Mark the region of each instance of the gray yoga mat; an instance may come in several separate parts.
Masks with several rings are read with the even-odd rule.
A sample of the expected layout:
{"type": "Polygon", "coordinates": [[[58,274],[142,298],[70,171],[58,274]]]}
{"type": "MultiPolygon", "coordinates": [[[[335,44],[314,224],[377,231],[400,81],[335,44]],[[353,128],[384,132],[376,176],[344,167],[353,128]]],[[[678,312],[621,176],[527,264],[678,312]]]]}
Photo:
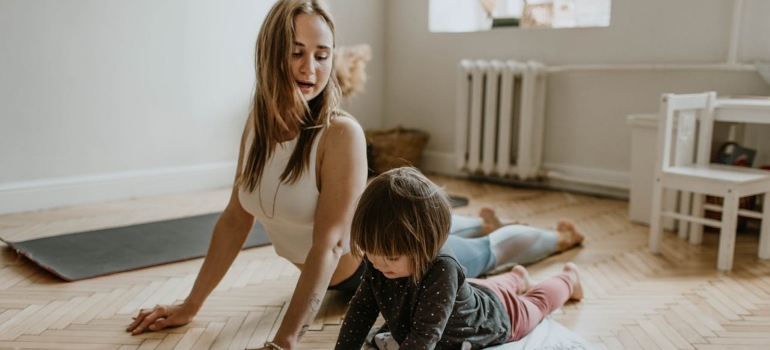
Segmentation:
{"type": "MultiPolygon", "coordinates": [[[[175,262],[201,257],[206,254],[214,226],[221,213],[203,215],[106,229],[60,235],[19,242],[8,242],[1,238],[7,245],[39,266],[66,281],[73,281],[175,262]]],[[[271,244],[260,222],[256,222],[244,246],[248,248],[271,244]]]]}

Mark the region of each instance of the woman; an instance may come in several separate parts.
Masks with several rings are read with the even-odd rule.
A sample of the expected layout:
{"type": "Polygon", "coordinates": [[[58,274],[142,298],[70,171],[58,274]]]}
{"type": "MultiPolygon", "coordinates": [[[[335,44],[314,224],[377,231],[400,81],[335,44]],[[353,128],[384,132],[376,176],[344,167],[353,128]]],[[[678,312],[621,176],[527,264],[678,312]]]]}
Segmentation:
{"type": "MultiPolygon", "coordinates": [[[[360,260],[349,253],[349,232],[357,199],[364,190],[367,178],[366,142],[362,128],[351,116],[339,110],[340,90],[333,73],[335,39],[333,19],[317,0],[279,0],[268,13],[258,36],[256,47],[256,64],[257,84],[252,109],[242,136],[237,175],[229,203],[215,226],[206,258],[188,297],[180,305],[162,305],[142,310],[127,329],[134,334],[187,324],[197,313],[208,296],[222,279],[242,247],[256,219],[263,224],[277,253],[295,264],[302,271],[285,316],[272,341],[265,345],[275,349],[293,349],[311,323],[327,289],[337,289],[353,293],[359,284],[363,268],[360,260]]],[[[465,239],[475,242],[487,257],[478,258],[476,253],[469,253],[480,271],[491,262],[493,233],[481,239],[465,239]]],[[[481,219],[467,219],[461,224],[464,231],[480,233],[481,219]]],[[[556,242],[556,233],[551,233],[546,240],[556,242]]],[[[554,253],[555,247],[544,254],[554,253]]]]}
{"type": "Polygon", "coordinates": [[[133,334],[189,323],[210,293],[221,280],[241,249],[257,217],[265,227],[277,252],[297,265],[302,271],[284,319],[272,342],[290,350],[308,328],[328,286],[338,285],[354,274],[361,263],[348,254],[349,228],[356,199],[363,192],[367,176],[364,132],[355,120],[337,109],[340,97],[339,87],[331,73],[333,68],[334,26],[330,16],[315,0],[282,0],[275,4],[264,21],[257,40],[256,55],[257,84],[252,109],[242,137],[237,179],[229,203],[215,226],[206,258],[189,296],[180,305],[158,306],[151,310],[143,310],[128,328],[133,334]],[[302,242],[302,246],[294,250],[287,242],[302,242]]]}

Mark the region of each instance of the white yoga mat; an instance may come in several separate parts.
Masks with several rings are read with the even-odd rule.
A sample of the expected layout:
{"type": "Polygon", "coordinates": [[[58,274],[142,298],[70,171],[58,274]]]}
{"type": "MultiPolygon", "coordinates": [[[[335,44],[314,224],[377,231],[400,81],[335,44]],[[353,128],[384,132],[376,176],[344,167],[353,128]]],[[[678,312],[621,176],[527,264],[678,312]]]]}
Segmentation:
{"type": "Polygon", "coordinates": [[[513,342],[486,348],[489,350],[596,350],[597,348],[581,337],[549,317],[546,317],[532,332],[520,340],[513,342]]]}
{"type": "MultiPolygon", "coordinates": [[[[488,350],[596,350],[597,348],[581,337],[552,319],[547,317],[529,334],[520,340],[496,346],[485,348],[488,350]]],[[[374,340],[377,346],[373,346],[367,343],[361,350],[398,350],[398,345],[389,333],[377,334],[374,340]]],[[[369,340],[375,334],[377,329],[375,327],[370,334],[369,340]]],[[[467,349],[464,345],[462,349],[467,349]]]]}

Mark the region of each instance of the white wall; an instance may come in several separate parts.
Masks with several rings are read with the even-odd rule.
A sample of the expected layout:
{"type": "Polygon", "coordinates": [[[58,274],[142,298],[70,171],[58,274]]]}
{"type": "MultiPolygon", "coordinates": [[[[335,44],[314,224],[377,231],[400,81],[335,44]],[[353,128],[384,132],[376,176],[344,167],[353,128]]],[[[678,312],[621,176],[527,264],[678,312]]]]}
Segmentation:
{"type": "MultiPolygon", "coordinates": [[[[232,183],[239,139],[248,109],[254,83],[253,63],[255,39],[262,21],[273,2],[244,0],[147,0],[125,1],[84,0],[0,0],[0,183],[0,214],[77,204],[228,186],[232,183]]],[[[384,1],[369,1],[354,6],[352,0],[329,1],[338,22],[339,45],[369,43],[375,55],[368,69],[374,82],[368,85],[368,92],[353,100],[350,109],[366,127],[381,125],[384,32],[384,1]]]]}
{"type": "Polygon", "coordinates": [[[367,82],[363,92],[342,103],[343,107],[355,117],[365,128],[376,128],[381,126],[384,113],[385,64],[386,36],[386,0],[326,0],[334,17],[339,45],[347,45],[370,44],[372,51],[372,59],[366,64],[367,82]]]}
{"type": "MultiPolygon", "coordinates": [[[[0,0],[0,213],[4,213],[226,186],[232,182],[238,142],[253,86],[253,46],[259,26],[272,1],[228,0],[141,0],[125,2],[97,0],[0,0]]],[[[550,65],[577,63],[720,63],[727,58],[732,2],[724,0],[614,0],[610,28],[550,29],[496,29],[488,32],[431,34],[428,30],[428,0],[328,0],[338,24],[339,45],[371,44],[373,52],[366,92],[352,100],[348,108],[366,128],[402,125],[429,130],[432,136],[424,162],[426,169],[453,172],[455,66],[463,58],[536,59],[550,65]]],[[[679,71],[675,72],[589,72],[560,74],[549,79],[545,159],[548,168],[585,178],[595,178],[621,188],[628,183],[630,130],[625,120],[627,114],[656,111],[659,93],[713,90],[726,94],[770,94],[770,88],[753,73],[679,71]]],[[[739,61],[770,60],[770,1],[746,0],[739,51],[739,61]]]]}
{"type": "MultiPolygon", "coordinates": [[[[722,63],[727,60],[733,4],[730,0],[649,0],[643,1],[613,0],[611,24],[608,28],[544,29],[503,28],[473,33],[429,33],[428,28],[428,0],[389,0],[388,16],[399,21],[389,21],[387,28],[387,84],[385,92],[385,126],[400,124],[429,131],[432,136],[425,155],[424,168],[445,173],[454,172],[454,120],[456,65],[460,59],[498,59],[537,60],[549,65],[607,63],[722,63]]],[[[630,161],[630,130],[625,117],[630,114],[656,111],[660,94],[664,92],[696,92],[714,90],[722,94],[755,94],[770,95],[770,87],[753,72],[679,71],[613,72],[563,72],[548,79],[544,164],[548,170],[560,172],[567,176],[594,184],[628,189],[630,161]]],[[[746,0],[743,7],[743,21],[738,60],[750,63],[756,60],[770,61],[770,23],[770,1],[746,0]]]]}

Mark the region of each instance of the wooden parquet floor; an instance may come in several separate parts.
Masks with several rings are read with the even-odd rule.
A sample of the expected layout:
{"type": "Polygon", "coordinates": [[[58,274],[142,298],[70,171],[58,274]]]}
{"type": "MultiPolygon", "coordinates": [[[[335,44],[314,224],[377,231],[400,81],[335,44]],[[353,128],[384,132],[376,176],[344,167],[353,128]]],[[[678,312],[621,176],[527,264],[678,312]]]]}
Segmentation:
{"type": "MultiPolygon", "coordinates": [[[[727,273],[716,272],[717,233],[707,233],[702,246],[692,246],[670,233],[665,234],[663,255],[657,257],[647,252],[647,227],[628,222],[627,202],[563,192],[514,188],[437,176],[431,177],[451,194],[469,197],[470,205],[456,209],[456,213],[474,215],[483,205],[495,208],[502,218],[519,220],[534,225],[552,227],[559,218],[571,218],[587,237],[582,246],[528,267],[535,281],[560,271],[563,262],[574,261],[581,267],[586,297],[581,303],[569,304],[554,313],[554,318],[602,349],[700,349],[770,349],[770,261],[757,260],[757,233],[739,233],[734,271],[727,273]]],[[[86,280],[66,283],[33,265],[0,244],[0,349],[242,349],[260,346],[272,333],[281,319],[299,273],[295,267],[275,255],[271,247],[244,250],[192,323],[178,328],[132,336],[124,331],[139,308],[182,300],[188,293],[201,263],[199,259],[86,280]]],[[[0,216],[0,237],[13,241],[220,211],[226,205],[229,189],[181,195],[157,197],[0,216]]],[[[332,349],[346,303],[338,294],[328,294],[318,317],[298,348],[302,349],[332,349]]]]}

